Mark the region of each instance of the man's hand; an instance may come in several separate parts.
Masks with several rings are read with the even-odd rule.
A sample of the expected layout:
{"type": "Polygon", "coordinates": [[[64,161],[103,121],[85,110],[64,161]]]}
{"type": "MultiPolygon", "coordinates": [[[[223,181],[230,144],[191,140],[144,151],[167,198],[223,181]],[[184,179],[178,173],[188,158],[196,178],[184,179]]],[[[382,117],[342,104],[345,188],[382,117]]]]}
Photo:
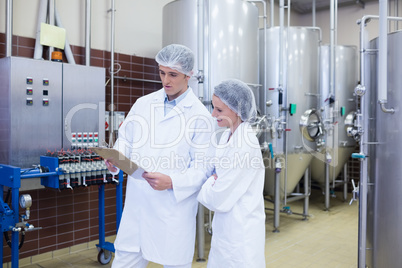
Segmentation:
{"type": "Polygon", "coordinates": [[[118,168],[117,168],[107,159],[104,160],[104,161],[109,171],[113,174],[114,174],[119,171],[118,168]]]}
{"type": "Polygon", "coordinates": [[[144,172],[143,175],[142,175],[149,184],[154,190],[158,190],[160,191],[168,189],[172,189],[172,181],[170,177],[170,176],[157,172],[144,172]]]}

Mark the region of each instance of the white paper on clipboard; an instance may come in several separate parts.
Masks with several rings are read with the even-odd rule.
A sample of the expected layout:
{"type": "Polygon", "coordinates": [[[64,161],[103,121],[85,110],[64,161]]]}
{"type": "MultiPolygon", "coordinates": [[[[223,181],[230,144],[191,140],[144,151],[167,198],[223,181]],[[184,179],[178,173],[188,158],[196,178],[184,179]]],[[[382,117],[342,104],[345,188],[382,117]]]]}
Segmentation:
{"type": "Polygon", "coordinates": [[[131,175],[135,172],[137,173],[141,173],[141,174],[146,171],[145,170],[129,159],[123,154],[117,150],[112,148],[96,147],[90,147],[89,149],[93,151],[99,155],[106,160],[107,160],[114,165],[125,172],[126,174],[131,175]]]}

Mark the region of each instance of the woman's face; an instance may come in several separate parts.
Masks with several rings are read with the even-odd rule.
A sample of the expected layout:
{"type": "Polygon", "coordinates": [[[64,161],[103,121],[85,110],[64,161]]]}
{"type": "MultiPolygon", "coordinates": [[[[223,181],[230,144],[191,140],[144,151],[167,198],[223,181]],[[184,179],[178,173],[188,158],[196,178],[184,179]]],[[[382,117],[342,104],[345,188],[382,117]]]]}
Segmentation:
{"type": "Polygon", "coordinates": [[[219,127],[228,127],[232,129],[232,131],[237,128],[237,127],[241,122],[241,121],[240,117],[225,104],[221,101],[221,99],[214,95],[212,97],[212,101],[213,107],[212,116],[216,118],[219,127]]]}
{"type": "Polygon", "coordinates": [[[188,81],[190,77],[171,68],[160,65],[159,68],[159,72],[162,83],[165,91],[170,101],[177,98],[179,96],[186,91],[186,90],[188,86],[188,81]]]}

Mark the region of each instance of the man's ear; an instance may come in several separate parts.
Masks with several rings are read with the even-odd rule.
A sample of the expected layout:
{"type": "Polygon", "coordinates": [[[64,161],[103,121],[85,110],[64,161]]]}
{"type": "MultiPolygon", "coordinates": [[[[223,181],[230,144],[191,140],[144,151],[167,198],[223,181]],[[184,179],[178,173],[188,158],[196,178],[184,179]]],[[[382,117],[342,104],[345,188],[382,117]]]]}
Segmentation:
{"type": "Polygon", "coordinates": [[[194,72],[192,71],[187,75],[188,79],[190,79],[192,77],[194,72]]]}

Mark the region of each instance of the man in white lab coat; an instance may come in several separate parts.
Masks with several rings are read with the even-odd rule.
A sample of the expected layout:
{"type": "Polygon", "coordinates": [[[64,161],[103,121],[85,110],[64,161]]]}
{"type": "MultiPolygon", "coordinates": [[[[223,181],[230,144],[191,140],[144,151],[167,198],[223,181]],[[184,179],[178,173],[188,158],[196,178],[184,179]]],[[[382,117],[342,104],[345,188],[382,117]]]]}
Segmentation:
{"type": "MultiPolygon", "coordinates": [[[[149,261],[161,264],[165,267],[190,268],[193,258],[195,242],[196,216],[198,205],[196,197],[200,189],[210,172],[205,163],[215,153],[210,145],[214,124],[212,117],[208,111],[195,95],[188,85],[194,63],[193,53],[185,46],[175,44],[164,47],[155,57],[159,65],[159,73],[163,86],[160,90],[140,98],[136,101],[119,130],[119,135],[114,147],[148,172],[135,172],[128,177],[127,182],[125,205],[115,244],[115,257],[112,268],[146,267],[149,261]]],[[[110,163],[106,160],[109,170],[116,171],[110,163]]]]}

